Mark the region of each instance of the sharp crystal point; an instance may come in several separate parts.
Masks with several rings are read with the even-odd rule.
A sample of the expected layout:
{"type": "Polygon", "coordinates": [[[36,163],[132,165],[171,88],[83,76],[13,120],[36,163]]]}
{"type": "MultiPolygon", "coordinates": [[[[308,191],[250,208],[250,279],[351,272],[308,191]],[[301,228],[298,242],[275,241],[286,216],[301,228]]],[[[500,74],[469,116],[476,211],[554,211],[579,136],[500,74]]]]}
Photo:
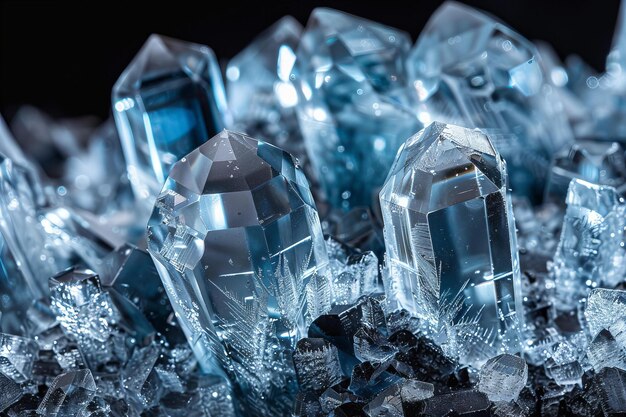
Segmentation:
{"type": "Polygon", "coordinates": [[[113,111],[121,140],[130,180],[136,197],[147,211],[151,208],[173,164],[229,124],[224,88],[219,67],[212,51],[207,46],[189,43],[157,35],[151,35],[137,55],[115,84],[112,95],[113,111]]]}
{"type": "MultiPolygon", "coordinates": [[[[202,367],[208,371],[215,371],[216,361],[251,397],[264,398],[274,390],[281,390],[286,394],[290,391],[288,375],[292,366],[280,356],[284,349],[293,349],[296,340],[303,335],[307,324],[330,307],[330,290],[328,259],[319,221],[306,179],[289,154],[273,146],[238,133],[223,131],[175,164],[156,203],[149,225],[148,249],[154,260],[171,302],[202,367]],[[280,365],[282,373],[271,370],[280,365]]],[[[267,406],[286,406],[274,398],[267,401],[267,406]]]]}
{"type": "Polygon", "coordinates": [[[380,195],[385,229],[388,269],[385,286],[390,301],[425,320],[441,326],[448,320],[458,332],[472,325],[471,335],[499,349],[519,350],[519,340],[515,335],[521,313],[521,292],[517,248],[513,218],[507,187],[505,163],[483,132],[435,122],[407,140],[400,150],[380,195]]]}
{"type": "Polygon", "coordinates": [[[397,97],[405,94],[404,82],[406,78],[404,59],[410,47],[410,37],[402,31],[331,9],[319,8],[313,11],[303,34],[297,51],[293,78],[299,97],[297,113],[308,154],[329,202],[334,207],[346,209],[361,205],[370,206],[375,199],[375,195],[383,180],[381,173],[387,171],[399,146],[404,139],[419,128],[420,124],[412,111],[400,104],[397,97]]]}

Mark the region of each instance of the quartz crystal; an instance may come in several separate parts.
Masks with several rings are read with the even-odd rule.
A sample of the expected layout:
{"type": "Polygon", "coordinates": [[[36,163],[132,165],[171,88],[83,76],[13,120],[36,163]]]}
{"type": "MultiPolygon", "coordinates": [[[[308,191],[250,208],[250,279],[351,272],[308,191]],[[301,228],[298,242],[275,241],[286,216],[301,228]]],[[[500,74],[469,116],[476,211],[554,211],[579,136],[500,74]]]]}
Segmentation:
{"type": "Polygon", "coordinates": [[[526,384],[528,377],[528,367],[526,363],[522,358],[508,354],[502,354],[488,360],[482,367],[480,371],[480,380],[478,386],[479,391],[485,393],[491,401],[512,401],[516,399],[526,384]]]}
{"type": "Polygon", "coordinates": [[[119,78],[113,89],[112,106],[127,166],[128,174],[136,197],[149,212],[173,164],[222,129],[228,124],[225,94],[220,70],[213,52],[206,46],[189,43],[153,34],[119,78]]]}
{"type": "Polygon", "coordinates": [[[599,285],[612,287],[618,284],[626,275],[626,204],[613,187],[597,185],[576,178],[570,184],[566,201],[567,207],[560,239],[551,269],[556,285],[556,300],[560,309],[567,310],[576,308],[578,301],[586,296],[589,290],[599,285]]]}
{"type": "Polygon", "coordinates": [[[620,195],[626,193],[626,148],[618,142],[585,140],[577,142],[556,154],[552,164],[549,182],[546,189],[547,197],[562,204],[565,199],[570,181],[576,177],[598,185],[606,185],[615,187],[620,195]]]}
{"type": "Polygon", "coordinates": [[[247,396],[250,412],[263,413],[259,408],[287,407],[291,400],[274,396],[289,396],[292,367],[284,355],[304,333],[306,324],[330,307],[330,289],[328,259],[317,213],[305,177],[290,155],[273,146],[238,133],[223,131],[175,164],[156,204],[149,226],[148,249],[154,260],[171,302],[201,366],[209,372],[218,364],[231,375],[247,396]]]}
{"type": "Polygon", "coordinates": [[[295,53],[303,27],[291,16],[285,16],[261,34],[242,51],[229,61],[226,73],[228,105],[233,117],[236,128],[282,148],[300,158],[303,154],[302,142],[295,113],[298,97],[296,90],[289,78],[296,58],[295,53]]]}
{"type": "Polygon", "coordinates": [[[410,37],[402,31],[331,9],[319,8],[312,12],[296,53],[296,63],[292,77],[299,96],[297,113],[307,151],[329,203],[334,207],[346,209],[360,205],[368,206],[373,204],[377,191],[384,179],[382,174],[388,170],[401,143],[421,126],[413,111],[402,105],[406,78],[404,62],[410,46],[410,37]]]}
{"type": "Polygon", "coordinates": [[[396,306],[408,310],[422,319],[436,325],[449,320],[461,331],[470,327],[479,340],[499,349],[518,351],[517,327],[521,312],[521,292],[516,238],[507,186],[505,164],[486,135],[479,131],[435,122],[406,141],[400,150],[380,195],[384,221],[388,269],[385,285],[389,300],[396,306]]]}
{"type": "Polygon", "coordinates": [[[540,58],[536,49],[530,42],[498,20],[468,6],[449,1],[436,10],[421,33],[407,60],[409,78],[418,96],[418,113],[424,123],[435,120],[484,129],[489,135],[495,147],[506,160],[513,193],[530,196],[537,201],[542,195],[536,191],[541,190],[548,172],[551,154],[565,145],[572,137],[565,117],[541,69],[540,58]]]}

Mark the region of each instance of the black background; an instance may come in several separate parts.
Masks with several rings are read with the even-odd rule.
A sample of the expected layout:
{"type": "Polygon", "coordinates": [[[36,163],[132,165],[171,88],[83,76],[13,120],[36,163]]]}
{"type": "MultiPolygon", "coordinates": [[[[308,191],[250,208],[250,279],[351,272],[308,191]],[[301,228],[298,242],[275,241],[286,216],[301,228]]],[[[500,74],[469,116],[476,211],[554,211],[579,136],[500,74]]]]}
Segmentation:
{"type": "MultiPolygon", "coordinates": [[[[239,51],[261,31],[286,14],[292,15],[304,24],[311,10],[318,6],[333,7],[408,31],[415,40],[430,15],[443,2],[438,0],[421,0],[403,1],[381,0],[367,3],[360,1],[281,1],[261,0],[246,3],[230,0],[197,0],[193,2],[170,0],[167,8],[148,2],[142,6],[129,2],[38,2],[18,0],[2,2],[1,19],[2,46],[0,60],[2,69],[0,110],[9,120],[19,105],[32,103],[57,117],[64,117],[94,114],[104,119],[109,113],[111,87],[151,32],[210,45],[222,63],[239,51]]],[[[551,42],[561,57],[576,53],[598,69],[603,69],[605,57],[609,49],[618,13],[619,0],[576,0],[562,1],[540,0],[465,0],[464,2],[494,14],[531,40],[540,39],[551,42]]]]}

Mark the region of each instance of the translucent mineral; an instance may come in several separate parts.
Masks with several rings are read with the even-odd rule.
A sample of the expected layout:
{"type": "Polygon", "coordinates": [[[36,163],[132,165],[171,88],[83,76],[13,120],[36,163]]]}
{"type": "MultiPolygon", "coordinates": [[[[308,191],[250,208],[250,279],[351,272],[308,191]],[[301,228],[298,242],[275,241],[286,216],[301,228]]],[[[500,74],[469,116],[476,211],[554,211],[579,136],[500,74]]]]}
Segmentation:
{"type": "Polygon", "coordinates": [[[587,305],[585,311],[585,315],[590,333],[593,336],[597,335],[602,329],[607,329],[621,318],[626,317],[626,291],[598,288],[591,291],[587,300],[587,305]]]}
{"type": "Polygon", "coordinates": [[[201,366],[209,372],[219,366],[233,376],[252,401],[263,401],[265,407],[287,407],[290,401],[279,398],[290,393],[289,375],[292,367],[282,353],[294,347],[297,340],[305,334],[305,326],[330,307],[330,285],[328,273],[328,258],[317,213],[305,177],[290,155],[273,146],[238,133],[223,131],[175,164],[157,201],[149,224],[148,250],[154,260],[170,300],[201,366]]]}
{"type": "Polygon", "coordinates": [[[449,415],[465,416],[470,417],[485,415],[489,415],[489,408],[491,404],[485,394],[475,390],[461,390],[434,396],[425,400],[424,405],[419,415],[430,417],[449,415]]]}
{"type": "Polygon", "coordinates": [[[600,404],[605,416],[617,416],[626,414],[626,371],[614,368],[605,368],[595,375],[594,380],[596,389],[600,398],[600,404]]]}
{"type": "Polygon", "coordinates": [[[606,329],[602,329],[595,337],[588,346],[587,357],[596,372],[600,371],[602,368],[611,367],[626,370],[626,346],[621,346],[612,333],[606,329]]]}
{"type": "Polygon", "coordinates": [[[354,334],[354,345],[355,357],[362,362],[368,361],[377,362],[385,362],[391,360],[398,350],[397,348],[390,343],[386,341],[382,334],[376,330],[368,326],[363,326],[354,334]]]}
{"type": "Polygon", "coordinates": [[[40,415],[60,417],[74,417],[79,415],[84,410],[95,395],[96,391],[96,385],[90,370],[83,369],[83,370],[72,371],[59,375],[50,386],[37,411],[40,415]]]}
{"type": "Polygon", "coordinates": [[[232,114],[236,128],[250,135],[272,143],[299,157],[302,155],[302,139],[299,132],[295,110],[298,100],[297,91],[289,79],[296,57],[295,53],[303,27],[292,16],[285,16],[259,35],[248,46],[229,61],[226,71],[226,88],[229,108],[232,114]]]}
{"type": "Polygon", "coordinates": [[[568,186],[572,179],[577,178],[596,184],[612,186],[621,194],[626,193],[626,148],[618,142],[585,140],[576,142],[557,153],[553,160],[549,180],[546,191],[547,197],[561,204],[566,198],[568,186]]]}
{"type": "Polygon", "coordinates": [[[529,41],[493,17],[463,4],[448,1],[435,11],[421,33],[407,60],[409,81],[415,89],[419,100],[418,112],[425,124],[433,120],[480,128],[487,132],[501,155],[506,159],[510,182],[514,193],[538,199],[548,171],[551,154],[565,145],[571,138],[569,127],[550,86],[546,86],[546,76],[542,71],[537,50],[529,41]]]}
{"type": "Polygon", "coordinates": [[[31,376],[33,365],[38,355],[38,345],[32,339],[1,333],[0,334],[0,372],[6,376],[19,383],[27,381],[31,376]]]}
{"type": "Polygon", "coordinates": [[[570,184],[567,196],[567,209],[564,220],[560,240],[551,270],[555,280],[557,301],[561,309],[573,309],[581,298],[585,297],[590,289],[599,286],[613,286],[618,284],[626,275],[626,204],[613,187],[597,185],[576,178],[570,184]]]}
{"type": "Polygon", "coordinates": [[[488,360],[481,368],[478,389],[489,397],[490,401],[512,401],[516,399],[526,384],[528,377],[528,367],[526,363],[522,358],[508,354],[502,354],[488,360]]]}
{"type": "Polygon", "coordinates": [[[508,194],[505,163],[492,145],[488,136],[479,131],[435,122],[408,140],[400,150],[380,195],[383,215],[388,273],[383,277],[388,299],[398,308],[403,308],[427,322],[450,322],[457,325],[472,325],[471,332],[498,349],[519,351],[517,332],[521,303],[520,276],[513,215],[508,194]]]}
{"type": "Polygon", "coordinates": [[[226,100],[220,69],[213,52],[206,46],[181,41],[157,35],[151,35],[142,48],[117,81],[112,91],[112,106],[127,166],[128,174],[136,197],[149,212],[173,164],[200,145],[227,125],[226,100]]]}
{"type": "Polygon", "coordinates": [[[293,354],[293,359],[299,384],[301,390],[316,391],[322,391],[340,381],[341,377],[341,369],[337,352],[337,348],[321,338],[303,338],[298,341],[296,348],[293,354]]]}
{"type": "Polygon", "coordinates": [[[333,280],[333,303],[338,304],[352,304],[362,296],[374,293],[378,287],[378,259],[374,253],[370,251],[364,252],[358,251],[346,246],[335,240],[329,237],[326,241],[330,262],[330,264],[333,280]]]}
{"type": "Polygon", "coordinates": [[[401,104],[405,91],[406,72],[404,64],[411,42],[409,36],[402,31],[331,9],[319,8],[312,12],[297,50],[293,78],[298,94],[297,114],[309,157],[328,201],[333,207],[348,209],[357,206],[371,206],[384,179],[382,173],[387,172],[401,143],[421,126],[413,111],[401,104]]]}
{"type": "Polygon", "coordinates": [[[581,354],[581,349],[570,342],[566,340],[558,343],[551,347],[551,351],[547,360],[544,365],[546,375],[554,380],[558,385],[565,386],[570,386],[575,384],[582,385],[582,378],[584,371],[581,364],[582,354],[584,354],[584,347],[581,354]]]}

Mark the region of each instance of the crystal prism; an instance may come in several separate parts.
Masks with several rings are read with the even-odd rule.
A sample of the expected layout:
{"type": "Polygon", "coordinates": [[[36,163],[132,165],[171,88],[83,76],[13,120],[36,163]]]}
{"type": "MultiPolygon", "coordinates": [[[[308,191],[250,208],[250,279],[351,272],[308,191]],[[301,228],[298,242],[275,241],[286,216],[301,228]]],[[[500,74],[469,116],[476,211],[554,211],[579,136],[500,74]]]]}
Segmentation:
{"type": "Polygon", "coordinates": [[[400,150],[380,195],[384,222],[388,267],[390,271],[386,285],[389,300],[425,320],[435,323],[447,318],[458,324],[474,323],[477,328],[486,332],[481,339],[503,349],[519,350],[519,341],[514,335],[521,313],[521,293],[517,246],[512,212],[508,195],[505,163],[492,145],[488,137],[479,131],[435,122],[406,141],[400,150]]]}
{"type": "Polygon", "coordinates": [[[96,391],[96,385],[93,376],[89,370],[72,371],[59,375],[50,386],[42,402],[37,410],[38,414],[42,415],[60,417],[71,417],[78,416],[84,410],[95,395],[96,391]]]}
{"type": "Polygon", "coordinates": [[[312,12],[297,51],[293,77],[299,97],[297,113],[308,154],[329,202],[334,207],[348,209],[359,205],[372,206],[377,192],[384,179],[382,173],[387,172],[402,141],[420,128],[420,124],[412,111],[402,105],[397,97],[404,94],[406,76],[403,62],[410,47],[410,37],[402,31],[331,9],[319,8],[312,12]]]}
{"type": "Polygon", "coordinates": [[[189,43],[157,35],[152,35],[117,81],[112,91],[112,106],[127,165],[128,174],[136,197],[149,211],[162,187],[173,164],[229,124],[224,88],[220,70],[213,52],[206,46],[189,43]]]}
{"type": "Polygon", "coordinates": [[[537,50],[530,42],[498,20],[466,5],[448,1],[435,11],[429,20],[406,61],[410,79],[419,99],[418,113],[426,115],[425,120],[438,120],[470,127],[478,127],[488,133],[495,147],[506,160],[513,193],[530,196],[537,201],[540,197],[543,183],[548,172],[551,155],[571,140],[571,133],[566,119],[551,96],[552,89],[546,85],[546,76],[542,73],[537,50]]]}
{"type": "Polygon", "coordinates": [[[626,275],[626,204],[613,187],[597,185],[578,179],[573,179],[569,186],[566,203],[567,207],[560,239],[551,269],[556,285],[556,301],[559,309],[566,310],[575,309],[579,300],[585,297],[590,289],[599,286],[616,286],[626,275]]]}
{"type": "MultiPolygon", "coordinates": [[[[175,164],[156,204],[149,226],[148,249],[155,263],[175,311],[202,367],[208,371],[215,371],[216,360],[251,398],[264,398],[273,392],[288,395],[290,391],[288,376],[292,368],[283,356],[283,352],[293,348],[297,339],[305,334],[307,324],[330,307],[330,286],[327,254],[317,213],[305,177],[290,155],[273,146],[238,133],[223,131],[175,164]]],[[[290,401],[274,398],[265,400],[265,407],[286,407],[290,401]]]]}
{"type": "Polygon", "coordinates": [[[242,51],[230,60],[226,72],[228,105],[233,117],[236,128],[284,149],[299,158],[303,155],[302,142],[295,113],[295,108],[298,102],[298,95],[289,78],[296,58],[295,53],[302,30],[301,26],[293,17],[285,16],[261,34],[242,51]]]}

